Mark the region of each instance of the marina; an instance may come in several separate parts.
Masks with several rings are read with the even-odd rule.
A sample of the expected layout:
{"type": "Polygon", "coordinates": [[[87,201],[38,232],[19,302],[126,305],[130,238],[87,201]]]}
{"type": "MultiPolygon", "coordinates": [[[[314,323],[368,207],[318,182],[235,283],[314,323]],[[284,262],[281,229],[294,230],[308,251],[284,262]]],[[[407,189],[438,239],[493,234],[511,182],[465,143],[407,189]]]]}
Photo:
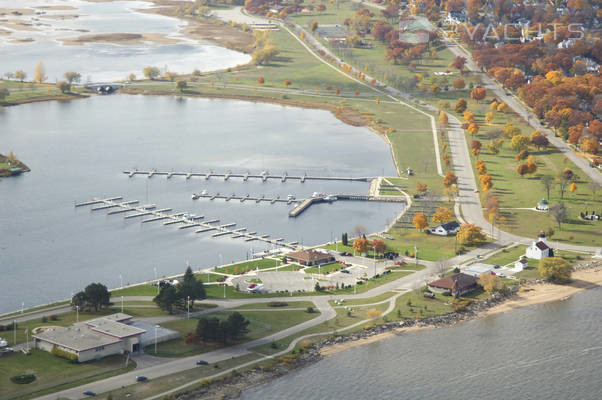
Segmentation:
{"type": "MultiPolygon", "coordinates": [[[[256,241],[261,241],[275,246],[284,247],[291,249],[297,249],[297,242],[286,243],[283,238],[271,239],[269,234],[257,235],[257,232],[248,232],[246,228],[234,228],[237,224],[233,222],[220,225],[210,225],[219,222],[219,219],[213,219],[208,221],[200,222],[205,217],[186,213],[167,214],[173,208],[165,208],[154,210],[154,204],[149,210],[148,206],[133,206],[140,202],[136,200],[117,202],[123,199],[122,195],[103,199],[97,198],[83,202],[75,203],[75,208],[102,204],[91,208],[91,211],[105,210],[118,207],[122,213],[133,212],[132,214],[124,215],[124,220],[147,216],[152,216],[149,218],[141,220],[141,224],[163,220],[170,220],[162,223],[163,225],[182,224],[178,229],[183,229],[195,227],[201,227],[194,232],[199,233],[217,231],[210,236],[213,238],[229,235],[233,238],[243,238],[245,242],[256,241]]],[[[115,214],[115,211],[109,211],[107,215],[115,214]]]]}

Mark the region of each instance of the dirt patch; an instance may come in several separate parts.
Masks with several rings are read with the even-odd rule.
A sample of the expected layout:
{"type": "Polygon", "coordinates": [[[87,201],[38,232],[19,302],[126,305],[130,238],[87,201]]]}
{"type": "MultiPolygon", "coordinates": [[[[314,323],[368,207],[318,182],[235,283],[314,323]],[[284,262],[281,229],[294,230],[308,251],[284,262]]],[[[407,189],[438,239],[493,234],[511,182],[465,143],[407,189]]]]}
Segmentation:
{"type": "Polygon", "coordinates": [[[141,44],[147,42],[152,42],[160,44],[173,44],[181,42],[176,39],[170,38],[162,34],[156,34],[152,33],[146,34],[124,33],[108,33],[106,34],[94,34],[84,35],[77,37],[61,39],[59,40],[65,45],[70,45],[74,46],[83,45],[89,43],[109,43],[122,45],[141,44]]]}

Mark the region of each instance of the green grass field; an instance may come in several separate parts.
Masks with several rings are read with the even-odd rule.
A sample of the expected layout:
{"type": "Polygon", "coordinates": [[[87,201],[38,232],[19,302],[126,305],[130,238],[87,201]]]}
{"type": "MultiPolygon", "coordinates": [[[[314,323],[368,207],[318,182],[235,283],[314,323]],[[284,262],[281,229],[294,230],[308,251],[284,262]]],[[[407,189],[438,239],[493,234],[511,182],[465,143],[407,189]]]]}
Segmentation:
{"type": "Polygon", "coordinates": [[[239,263],[225,267],[216,268],[215,272],[226,274],[237,274],[258,269],[260,270],[268,268],[272,268],[280,265],[282,263],[280,261],[268,258],[263,258],[265,259],[260,259],[249,261],[239,263]]]}
{"type": "MultiPolygon", "coordinates": [[[[248,327],[249,331],[244,338],[227,345],[232,345],[245,342],[269,335],[311,319],[319,315],[319,313],[307,313],[306,311],[294,310],[290,310],[286,312],[275,312],[274,311],[241,311],[241,314],[251,322],[248,327]]],[[[191,318],[166,322],[161,324],[161,326],[178,331],[182,335],[180,339],[173,340],[159,344],[157,355],[167,357],[180,357],[203,353],[225,347],[220,343],[196,344],[189,345],[185,343],[184,338],[188,333],[195,331],[199,319],[191,318]]],[[[222,311],[204,315],[206,317],[216,317],[222,319],[227,318],[231,313],[226,311],[222,311]]],[[[149,346],[145,349],[145,353],[154,354],[154,346],[149,346]]]]}
{"type": "Polygon", "coordinates": [[[130,370],[133,366],[124,369],[124,358],[120,356],[108,357],[97,361],[79,364],[75,364],[44,351],[34,349],[30,356],[18,353],[1,358],[0,367],[0,399],[20,399],[37,397],[50,392],[74,386],[98,379],[107,378],[130,370]],[[15,384],[10,381],[10,377],[20,374],[33,374],[37,377],[34,382],[24,385],[15,384]]]}

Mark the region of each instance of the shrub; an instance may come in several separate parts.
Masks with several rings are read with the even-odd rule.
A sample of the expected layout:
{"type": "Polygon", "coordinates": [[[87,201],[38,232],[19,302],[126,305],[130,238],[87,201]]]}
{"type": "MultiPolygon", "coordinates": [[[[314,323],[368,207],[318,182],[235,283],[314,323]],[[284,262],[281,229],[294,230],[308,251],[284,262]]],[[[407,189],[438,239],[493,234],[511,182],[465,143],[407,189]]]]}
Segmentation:
{"type": "Polygon", "coordinates": [[[315,313],[315,309],[313,307],[309,306],[308,306],[306,310],[307,313],[315,313]]]}
{"type": "Polygon", "coordinates": [[[25,374],[21,375],[17,375],[10,378],[11,381],[16,384],[27,384],[31,383],[36,380],[36,376],[32,374],[25,374]]]}
{"type": "Polygon", "coordinates": [[[48,318],[45,316],[43,316],[41,320],[43,322],[41,323],[46,323],[48,322],[48,318]]]}
{"type": "Polygon", "coordinates": [[[78,361],[78,356],[75,354],[71,353],[67,351],[61,350],[55,346],[52,347],[51,353],[56,356],[59,357],[66,359],[72,362],[73,363],[77,363],[78,361]]]}
{"type": "Polygon", "coordinates": [[[284,307],[288,306],[288,303],[280,301],[273,301],[268,303],[268,307],[284,307]]]}
{"type": "Polygon", "coordinates": [[[52,321],[56,321],[58,320],[58,316],[54,314],[52,315],[50,315],[49,319],[52,321]]]}

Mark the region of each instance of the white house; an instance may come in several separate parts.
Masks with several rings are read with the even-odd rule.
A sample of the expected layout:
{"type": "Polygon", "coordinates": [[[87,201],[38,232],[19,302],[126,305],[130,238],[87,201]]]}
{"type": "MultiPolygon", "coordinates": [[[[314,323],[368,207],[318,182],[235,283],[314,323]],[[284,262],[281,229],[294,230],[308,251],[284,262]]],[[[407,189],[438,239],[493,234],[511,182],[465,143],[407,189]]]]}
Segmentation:
{"type": "Polygon", "coordinates": [[[538,240],[532,243],[526,250],[526,257],[540,260],[540,259],[552,256],[552,249],[547,245],[546,240],[545,232],[542,230],[538,237],[538,240]]]}
{"type": "Polygon", "coordinates": [[[494,269],[493,265],[486,264],[482,263],[476,263],[463,270],[462,273],[478,278],[483,274],[491,274],[494,269]]]}
{"type": "Polygon", "coordinates": [[[456,234],[459,231],[460,225],[458,222],[454,221],[450,221],[450,222],[435,226],[429,229],[429,232],[436,235],[443,236],[448,236],[456,234]]]}
{"type": "Polygon", "coordinates": [[[539,201],[536,207],[536,210],[543,211],[548,211],[549,209],[549,204],[547,200],[543,199],[540,201],[539,201]]]}
{"type": "Polygon", "coordinates": [[[528,262],[526,258],[521,258],[515,262],[514,265],[514,270],[515,272],[519,272],[528,267],[528,262]]]}

